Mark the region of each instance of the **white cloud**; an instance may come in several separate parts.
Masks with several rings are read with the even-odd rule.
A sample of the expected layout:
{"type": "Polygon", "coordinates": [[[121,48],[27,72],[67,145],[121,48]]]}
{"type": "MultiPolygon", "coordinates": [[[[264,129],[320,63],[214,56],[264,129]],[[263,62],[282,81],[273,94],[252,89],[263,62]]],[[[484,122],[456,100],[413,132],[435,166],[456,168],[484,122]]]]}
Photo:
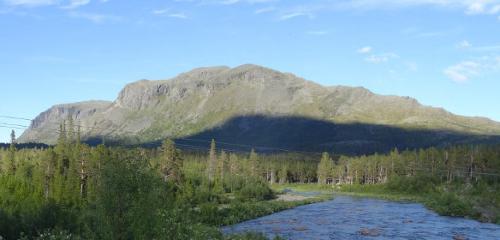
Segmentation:
{"type": "Polygon", "coordinates": [[[4,1],[7,5],[16,6],[34,7],[43,6],[52,5],[56,4],[60,2],[59,0],[4,0],[4,1]]]}
{"type": "Polygon", "coordinates": [[[155,15],[171,17],[172,18],[187,19],[188,17],[185,13],[181,12],[174,12],[167,8],[165,9],[160,9],[154,10],[151,12],[155,15]]]}
{"type": "Polygon", "coordinates": [[[182,19],[186,19],[189,17],[184,13],[174,13],[166,15],[169,17],[182,19]]]}
{"type": "Polygon", "coordinates": [[[307,17],[311,18],[314,16],[310,14],[312,13],[303,12],[300,11],[296,12],[292,12],[286,13],[280,16],[279,19],[280,20],[284,21],[287,20],[299,17],[307,17]]]}
{"type": "Polygon", "coordinates": [[[71,0],[68,5],[61,7],[64,9],[73,9],[86,5],[90,3],[90,0],[71,0]]]}
{"type": "Polygon", "coordinates": [[[261,14],[271,12],[276,10],[276,8],[274,7],[265,7],[267,8],[262,8],[255,10],[255,12],[253,13],[257,14],[261,14]]]}
{"type": "Polygon", "coordinates": [[[449,67],[444,70],[444,74],[453,81],[461,83],[466,82],[472,77],[478,75],[481,66],[479,63],[472,61],[465,61],[449,67]]]}
{"type": "Polygon", "coordinates": [[[364,46],[366,47],[363,47],[357,50],[358,53],[362,54],[366,54],[371,52],[372,51],[372,47],[368,46],[364,46]]]}
{"type": "Polygon", "coordinates": [[[430,6],[440,7],[443,8],[460,9],[467,14],[496,14],[500,12],[500,0],[349,0],[336,3],[337,7],[345,9],[357,9],[366,10],[379,9],[402,8],[407,7],[430,6]]]}
{"type": "Polygon", "coordinates": [[[156,9],[158,10],[153,10],[152,13],[156,15],[161,15],[165,14],[170,10],[168,9],[156,9]]]}
{"type": "Polygon", "coordinates": [[[356,52],[365,56],[364,60],[367,62],[377,64],[387,62],[391,60],[392,59],[398,58],[400,57],[396,54],[391,52],[379,53],[373,53],[373,48],[370,46],[366,46],[356,50],[356,52]]]}
{"type": "Polygon", "coordinates": [[[483,56],[483,57],[472,60],[463,61],[456,64],[448,67],[443,70],[443,72],[447,77],[456,82],[461,83],[466,82],[475,77],[498,71],[500,70],[500,56],[483,56]]]}
{"type": "Polygon", "coordinates": [[[392,59],[400,57],[397,54],[393,53],[383,53],[381,54],[373,54],[365,58],[365,61],[376,64],[387,62],[392,59]]]}
{"type": "Polygon", "coordinates": [[[456,44],[456,48],[462,49],[469,48],[472,46],[467,40],[464,40],[456,44]]]}
{"type": "MultiPolygon", "coordinates": [[[[90,0],[3,0],[4,3],[11,6],[28,7],[37,7],[53,5],[55,6],[59,6],[63,9],[74,9],[88,4],[92,1],[90,0]]],[[[106,2],[109,0],[98,0],[101,2],[106,2]]]]}
{"type": "Polygon", "coordinates": [[[88,20],[95,23],[112,22],[117,22],[121,20],[122,20],[122,18],[117,16],[111,15],[102,14],[92,13],[75,12],[71,12],[68,14],[70,17],[83,19],[88,20]]]}

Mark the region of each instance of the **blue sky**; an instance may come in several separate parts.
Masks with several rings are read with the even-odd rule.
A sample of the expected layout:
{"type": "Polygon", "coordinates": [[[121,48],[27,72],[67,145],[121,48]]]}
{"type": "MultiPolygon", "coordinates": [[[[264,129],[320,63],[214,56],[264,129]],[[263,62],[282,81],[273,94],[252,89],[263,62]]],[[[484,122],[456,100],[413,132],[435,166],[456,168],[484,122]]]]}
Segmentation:
{"type": "MultiPolygon", "coordinates": [[[[237,0],[187,0],[157,1],[101,0],[0,0],[0,80],[3,100],[0,106],[0,115],[18,116],[31,119],[54,104],[94,99],[113,100],[124,84],[141,79],[166,79],[196,67],[220,65],[236,66],[241,64],[252,63],[292,73],[325,85],[363,86],[377,93],[415,97],[422,104],[445,108],[453,113],[470,116],[483,116],[500,121],[500,0],[237,0]]],[[[0,127],[6,123],[26,125],[26,121],[0,118],[0,127]]],[[[0,128],[0,141],[8,141],[10,129],[0,128]]]]}

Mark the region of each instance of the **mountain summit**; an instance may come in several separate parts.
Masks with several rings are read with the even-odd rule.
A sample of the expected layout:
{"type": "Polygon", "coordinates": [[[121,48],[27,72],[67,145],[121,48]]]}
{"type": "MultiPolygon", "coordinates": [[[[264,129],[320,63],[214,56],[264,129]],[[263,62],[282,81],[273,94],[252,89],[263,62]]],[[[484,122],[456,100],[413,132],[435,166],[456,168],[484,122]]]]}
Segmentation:
{"type": "MultiPolygon", "coordinates": [[[[234,68],[224,67],[211,67],[195,69],[168,80],[149,81],[143,80],[126,85],[113,102],[95,101],[58,105],[52,107],[35,118],[30,127],[22,135],[19,140],[23,142],[40,142],[52,144],[57,140],[59,124],[71,116],[80,128],[84,139],[103,138],[115,140],[124,140],[140,143],[156,141],[168,137],[202,136],[206,138],[226,136],[226,141],[248,143],[263,143],[281,147],[308,148],[304,142],[308,138],[314,138],[316,146],[327,148],[342,145],[370,145],[375,150],[378,145],[395,141],[398,137],[387,134],[397,129],[399,136],[405,137],[401,147],[412,147],[404,142],[414,142],[422,145],[474,141],[500,135],[500,123],[484,118],[457,116],[442,109],[420,105],[414,98],[377,95],[364,88],[358,87],[334,86],[326,87],[288,73],[284,73],[256,65],[243,65],[234,68]],[[266,136],[281,142],[258,141],[244,136],[256,136],[267,127],[273,126],[273,136],[266,136]],[[318,127],[310,130],[312,122],[331,129],[325,131],[317,131],[318,127]],[[283,139],[294,139],[293,135],[302,143],[289,143],[283,139]],[[354,126],[364,129],[359,131],[354,126]],[[339,126],[349,126],[344,129],[339,126]]],[[[260,135],[272,134],[267,130],[260,135]]]]}

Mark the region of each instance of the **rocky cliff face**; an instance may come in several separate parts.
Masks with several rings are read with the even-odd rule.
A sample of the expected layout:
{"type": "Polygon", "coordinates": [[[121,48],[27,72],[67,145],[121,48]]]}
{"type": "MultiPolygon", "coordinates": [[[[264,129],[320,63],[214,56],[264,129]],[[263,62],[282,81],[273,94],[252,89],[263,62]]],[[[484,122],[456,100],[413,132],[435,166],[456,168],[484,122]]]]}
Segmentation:
{"type": "Polygon", "coordinates": [[[203,68],[195,69],[169,80],[153,81],[143,80],[129,84],[120,92],[118,98],[113,102],[104,102],[98,101],[57,105],[42,113],[34,121],[30,128],[20,137],[20,141],[51,143],[56,142],[58,125],[70,115],[75,119],[75,123],[81,127],[82,135],[87,138],[100,137],[119,139],[127,138],[139,142],[155,141],[167,137],[174,137],[194,135],[206,130],[219,127],[232,118],[249,115],[277,116],[297,116],[337,123],[359,123],[391,126],[406,129],[420,129],[461,132],[471,134],[493,135],[500,134],[500,124],[484,118],[471,118],[454,115],[442,109],[423,106],[413,99],[408,97],[386,96],[377,95],[365,89],[341,86],[325,87],[288,73],[283,73],[259,66],[251,65],[245,65],[234,68],[222,67],[203,68]]]}

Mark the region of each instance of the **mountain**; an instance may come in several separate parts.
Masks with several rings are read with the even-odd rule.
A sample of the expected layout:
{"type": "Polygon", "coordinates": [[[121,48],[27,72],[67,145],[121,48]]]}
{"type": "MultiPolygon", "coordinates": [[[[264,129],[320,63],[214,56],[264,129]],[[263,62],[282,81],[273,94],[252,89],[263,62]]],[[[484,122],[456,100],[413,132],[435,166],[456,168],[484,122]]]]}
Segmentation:
{"type": "Polygon", "coordinates": [[[126,85],[113,102],[95,101],[58,105],[52,107],[35,118],[30,127],[20,137],[20,142],[40,142],[50,144],[55,143],[58,135],[58,125],[71,115],[86,139],[105,139],[133,143],[155,142],[167,137],[179,138],[196,136],[205,140],[217,136],[220,141],[296,149],[364,148],[376,151],[396,146],[403,147],[413,147],[496,140],[500,134],[500,123],[485,118],[457,116],[442,109],[420,105],[414,98],[377,95],[364,88],[358,87],[334,86],[326,87],[293,75],[254,65],[243,65],[234,68],[220,67],[198,68],[168,80],[153,81],[143,80],[126,85]]]}

